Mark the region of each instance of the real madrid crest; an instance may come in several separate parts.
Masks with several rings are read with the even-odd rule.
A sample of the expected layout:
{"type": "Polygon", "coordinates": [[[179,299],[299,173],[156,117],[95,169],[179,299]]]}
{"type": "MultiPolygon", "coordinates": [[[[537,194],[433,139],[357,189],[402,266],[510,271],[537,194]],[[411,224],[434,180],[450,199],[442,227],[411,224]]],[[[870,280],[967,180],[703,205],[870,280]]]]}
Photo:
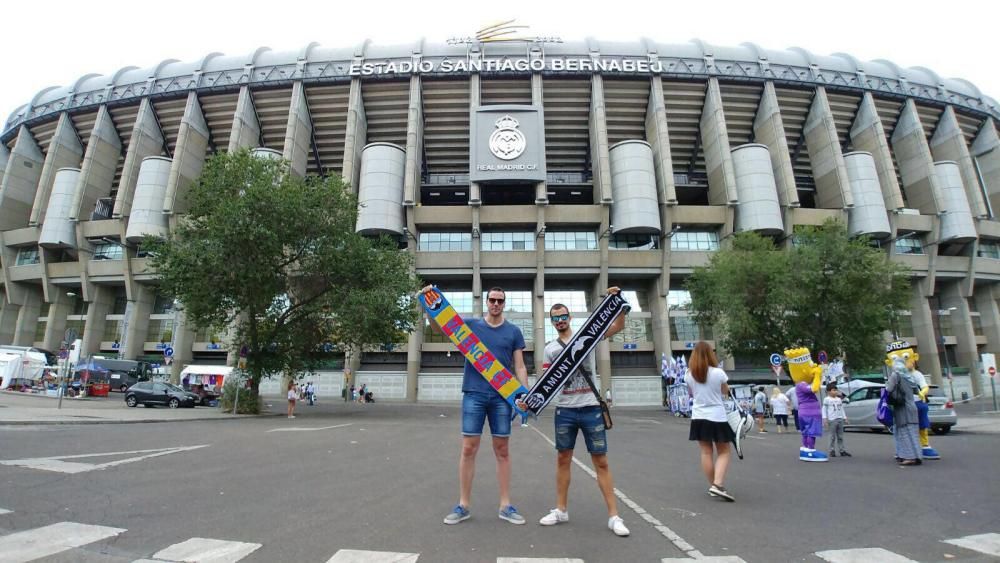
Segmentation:
{"type": "Polygon", "coordinates": [[[509,115],[505,115],[499,119],[495,123],[497,130],[492,133],[489,139],[489,148],[493,155],[502,160],[512,160],[520,156],[526,150],[526,139],[523,133],[517,129],[519,123],[516,119],[509,115]]]}

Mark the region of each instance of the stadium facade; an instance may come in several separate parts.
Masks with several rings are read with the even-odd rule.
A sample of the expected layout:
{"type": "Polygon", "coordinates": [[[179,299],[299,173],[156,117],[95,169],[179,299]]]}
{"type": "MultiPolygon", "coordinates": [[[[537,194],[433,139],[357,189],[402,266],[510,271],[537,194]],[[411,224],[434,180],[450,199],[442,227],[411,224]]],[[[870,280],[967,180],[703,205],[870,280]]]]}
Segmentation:
{"type": "MultiPolygon", "coordinates": [[[[1000,106],[967,81],[941,78],[929,69],[901,69],[888,61],[861,62],[848,55],[817,56],[799,48],[782,51],[688,43],[533,42],[433,44],[422,43],[330,49],[312,43],[297,53],[262,49],[240,58],[213,53],[196,62],[165,61],[152,68],[125,67],[111,76],[86,75],[67,87],[45,89],[11,115],[0,134],[0,255],[3,289],[0,342],[57,349],[69,328],[82,336],[84,351],[158,360],[167,346],[174,350],[174,375],[183,364],[233,362],[223,336],[192,329],[164,296],[138,242],[144,234],[166,234],[185,209],[185,194],[211,153],[248,147],[289,160],[293,173],[340,173],[360,192],[359,231],[392,234],[415,256],[418,275],[442,287],[461,312],[482,314],[484,290],[497,284],[507,289],[508,316],[527,336],[529,372],[540,368],[542,342],[553,336],[545,313],[552,302],[565,302],[580,320],[607,285],[621,286],[634,306],[627,330],[599,349],[599,373],[610,374],[618,403],[647,404],[661,402],[660,356],[682,354],[712,331],[692,322],[682,281],[733,233],[753,229],[788,245],[797,227],[841,218],[853,234],[870,234],[892,258],[913,268],[911,308],[895,331],[918,345],[922,367],[940,384],[944,367],[978,373],[980,354],[1000,350],[1000,226],[994,214],[1000,203],[1000,106]]],[[[375,347],[352,359],[357,383],[368,383],[383,397],[416,400],[457,398],[461,357],[439,335],[420,329],[404,345],[375,347]]],[[[956,388],[978,393],[984,381],[975,376],[955,378],[956,388]]],[[[730,358],[728,368],[747,368],[742,358],[730,358]]]]}

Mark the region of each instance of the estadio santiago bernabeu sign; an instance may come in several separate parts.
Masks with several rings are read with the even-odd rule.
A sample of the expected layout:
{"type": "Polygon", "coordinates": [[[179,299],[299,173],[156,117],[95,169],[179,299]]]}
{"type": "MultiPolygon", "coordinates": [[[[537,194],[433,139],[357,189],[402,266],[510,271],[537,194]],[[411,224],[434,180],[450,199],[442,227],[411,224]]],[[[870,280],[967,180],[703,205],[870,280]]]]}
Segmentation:
{"type": "Polygon", "coordinates": [[[531,57],[522,55],[501,57],[424,59],[420,60],[405,59],[375,60],[353,63],[348,70],[349,76],[371,76],[425,74],[511,73],[544,72],[633,74],[640,75],[659,74],[665,72],[663,63],[657,60],[651,61],[648,57],[595,56],[547,56],[531,57]]]}
{"type": "Polygon", "coordinates": [[[470,129],[471,148],[470,153],[470,180],[474,182],[509,181],[537,182],[546,180],[544,152],[544,133],[541,121],[541,110],[535,106],[513,105],[482,106],[476,110],[470,129]]]}

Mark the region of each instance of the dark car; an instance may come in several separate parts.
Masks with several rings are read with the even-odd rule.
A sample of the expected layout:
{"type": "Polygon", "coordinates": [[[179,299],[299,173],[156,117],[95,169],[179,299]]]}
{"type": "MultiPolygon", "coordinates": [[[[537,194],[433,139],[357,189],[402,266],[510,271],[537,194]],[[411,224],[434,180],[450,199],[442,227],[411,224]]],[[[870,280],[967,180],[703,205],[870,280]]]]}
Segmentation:
{"type": "Polygon", "coordinates": [[[125,394],[125,402],[127,406],[132,407],[142,404],[148,407],[163,405],[170,408],[189,407],[193,408],[197,401],[197,396],[174,385],[164,382],[144,381],[131,386],[127,390],[125,394]]]}

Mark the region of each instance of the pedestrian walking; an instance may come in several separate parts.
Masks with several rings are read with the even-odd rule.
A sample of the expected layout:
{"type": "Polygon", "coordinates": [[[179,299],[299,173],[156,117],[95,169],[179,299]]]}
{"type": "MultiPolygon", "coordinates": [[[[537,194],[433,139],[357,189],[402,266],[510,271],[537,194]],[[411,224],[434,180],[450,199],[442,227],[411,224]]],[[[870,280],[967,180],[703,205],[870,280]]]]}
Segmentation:
{"type": "Polygon", "coordinates": [[[798,397],[794,384],[785,393],[786,398],[788,398],[791,410],[791,415],[793,423],[797,432],[801,430],[799,418],[798,403],[798,397]]]}
{"type": "MultiPolygon", "coordinates": [[[[600,393],[593,381],[596,370],[594,353],[587,355],[582,366],[570,376],[557,396],[555,402],[555,431],[557,456],[556,473],[556,507],[538,521],[545,527],[568,522],[568,495],[574,451],[578,433],[582,433],[597,477],[597,482],[608,510],[608,527],[616,536],[624,537],[631,533],[618,513],[612,475],[608,461],[607,437],[600,402],[600,393]]],[[[561,353],[573,336],[570,312],[564,304],[556,303],[549,310],[550,320],[557,331],[557,338],[546,344],[544,351],[543,368],[548,368],[561,353]]],[[[624,328],[625,318],[624,314],[617,317],[608,329],[604,339],[609,338],[624,328]]],[[[608,288],[608,294],[619,292],[619,287],[608,288]]]]}
{"type": "Polygon", "coordinates": [[[838,453],[843,457],[852,457],[846,450],[844,444],[844,428],[848,421],[836,383],[831,382],[826,385],[827,396],[823,399],[822,410],[822,416],[825,426],[830,432],[830,438],[829,457],[837,457],[838,453]]]}
{"type": "Polygon", "coordinates": [[[770,401],[777,428],[779,434],[788,431],[788,416],[790,401],[786,395],[781,392],[780,387],[775,386],[772,391],[772,395],[770,401]]]}
{"type": "MultiPolygon", "coordinates": [[[[498,518],[514,524],[524,524],[525,520],[510,500],[511,462],[509,448],[513,408],[467,359],[464,364],[462,392],[462,444],[459,462],[459,502],[444,519],[444,524],[455,525],[469,518],[472,486],[477,455],[485,422],[489,420],[493,452],[495,457],[499,496],[498,518]]],[[[523,386],[527,387],[527,371],[523,355],[525,341],[520,328],[506,320],[503,314],[506,297],[505,291],[499,287],[492,287],[486,293],[487,313],[483,318],[465,318],[465,324],[502,365],[508,367],[523,386]]],[[[426,286],[420,291],[425,294],[435,291],[434,286],[426,286]]],[[[434,330],[441,331],[440,327],[432,318],[428,317],[434,330]]]]}
{"type": "Polygon", "coordinates": [[[306,384],[305,390],[305,394],[309,405],[312,406],[315,404],[315,387],[311,381],[306,384]]]}
{"type": "Polygon", "coordinates": [[[767,431],[764,426],[765,413],[767,402],[767,397],[764,391],[764,386],[759,386],[753,398],[753,410],[754,416],[757,422],[759,433],[766,433],[767,431]]]}
{"type": "Polygon", "coordinates": [[[288,386],[287,397],[288,404],[287,409],[287,419],[295,419],[294,411],[299,391],[294,381],[290,381],[288,386]]]}
{"type": "Polygon", "coordinates": [[[729,395],[728,376],[718,365],[715,354],[707,342],[699,341],[692,352],[689,368],[684,377],[693,400],[689,440],[699,442],[701,468],[709,483],[708,494],[731,502],[735,501],[734,496],[723,486],[731,457],[730,444],[735,438],[734,432],[728,423],[724,399],[729,395]]]}

